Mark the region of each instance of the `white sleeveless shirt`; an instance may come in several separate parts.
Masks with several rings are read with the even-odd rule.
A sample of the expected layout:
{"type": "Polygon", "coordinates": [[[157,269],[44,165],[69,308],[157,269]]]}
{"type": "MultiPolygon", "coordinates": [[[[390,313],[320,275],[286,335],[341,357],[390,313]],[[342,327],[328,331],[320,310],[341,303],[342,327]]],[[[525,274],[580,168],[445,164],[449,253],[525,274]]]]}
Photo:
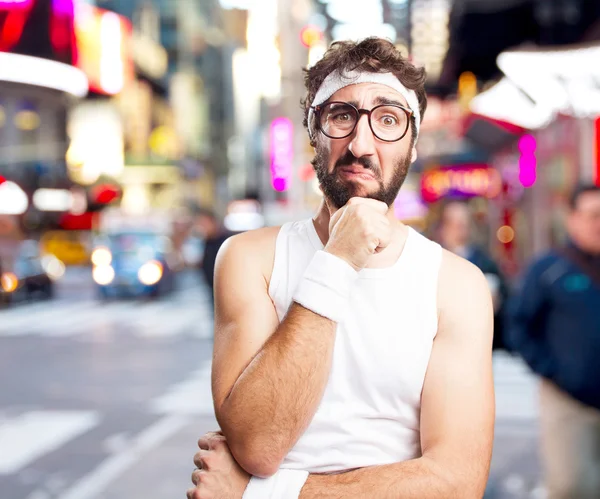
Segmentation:
{"type": "MultiPolygon", "coordinates": [[[[403,252],[394,267],[361,270],[350,297],[347,317],[337,325],[332,367],[323,397],[310,425],[283,461],[281,468],[303,470],[313,473],[332,473],[366,466],[388,464],[420,457],[420,410],[422,389],[437,327],[437,283],[442,251],[440,246],[410,228],[403,252]]],[[[315,252],[324,248],[310,219],[283,225],[277,238],[274,264],[269,291],[281,322],[292,302],[292,296],[315,252]]]]}

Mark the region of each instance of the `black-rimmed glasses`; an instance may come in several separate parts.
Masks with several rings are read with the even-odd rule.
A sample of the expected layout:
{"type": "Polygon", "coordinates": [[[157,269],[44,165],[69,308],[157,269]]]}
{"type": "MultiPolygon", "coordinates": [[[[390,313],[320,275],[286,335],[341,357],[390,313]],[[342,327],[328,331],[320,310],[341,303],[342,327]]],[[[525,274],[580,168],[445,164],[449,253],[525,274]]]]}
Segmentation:
{"type": "Polygon", "coordinates": [[[375,137],[385,142],[395,142],[401,140],[406,134],[410,125],[410,119],[413,113],[411,110],[395,104],[385,104],[376,106],[370,110],[360,109],[349,103],[335,101],[313,107],[316,115],[318,129],[329,138],[342,139],[352,135],[362,114],[367,114],[369,125],[375,137]]]}

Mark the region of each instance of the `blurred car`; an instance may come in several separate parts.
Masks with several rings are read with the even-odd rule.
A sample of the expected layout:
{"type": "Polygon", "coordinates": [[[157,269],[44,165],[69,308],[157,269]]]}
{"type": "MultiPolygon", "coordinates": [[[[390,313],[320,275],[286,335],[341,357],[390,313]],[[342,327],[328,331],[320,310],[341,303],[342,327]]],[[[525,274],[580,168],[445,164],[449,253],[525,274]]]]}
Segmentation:
{"type": "Polygon", "coordinates": [[[5,304],[22,301],[31,301],[37,299],[51,299],[54,294],[54,280],[59,279],[64,273],[64,264],[51,255],[41,256],[37,241],[24,241],[20,246],[16,255],[11,258],[4,256],[0,261],[0,301],[5,304]]]}
{"type": "Polygon", "coordinates": [[[101,299],[128,297],[160,297],[173,291],[175,287],[175,273],[170,242],[169,238],[158,233],[149,232],[126,231],[103,235],[98,241],[91,257],[93,268],[93,278],[97,286],[98,294],[101,299]]]}

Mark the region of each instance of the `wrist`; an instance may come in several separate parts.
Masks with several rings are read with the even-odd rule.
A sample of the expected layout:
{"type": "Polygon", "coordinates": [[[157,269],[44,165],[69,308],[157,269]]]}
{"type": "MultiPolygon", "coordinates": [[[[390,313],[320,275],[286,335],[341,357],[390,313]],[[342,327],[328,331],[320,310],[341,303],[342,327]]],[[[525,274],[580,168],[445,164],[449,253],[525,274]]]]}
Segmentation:
{"type": "Polygon", "coordinates": [[[336,322],[340,322],[346,314],[346,307],[354,284],[358,277],[358,272],[345,260],[325,251],[321,250],[316,252],[308,266],[293,296],[294,301],[317,314],[336,322]]]}
{"type": "Polygon", "coordinates": [[[356,266],[350,259],[345,257],[342,253],[338,252],[335,248],[330,248],[326,246],[323,250],[325,252],[341,260],[350,266],[355,272],[360,272],[361,268],[356,266]]]}

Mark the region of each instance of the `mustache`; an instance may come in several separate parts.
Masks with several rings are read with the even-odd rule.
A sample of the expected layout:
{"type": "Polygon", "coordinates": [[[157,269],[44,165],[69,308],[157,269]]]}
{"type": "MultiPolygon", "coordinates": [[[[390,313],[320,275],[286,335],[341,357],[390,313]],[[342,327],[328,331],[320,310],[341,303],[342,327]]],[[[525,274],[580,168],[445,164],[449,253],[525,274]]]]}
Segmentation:
{"type": "Polygon", "coordinates": [[[342,167],[351,166],[355,164],[359,164],[365,168],[372,171],[377,178],[381,178],[381,173],[378,165],[374,163],[371,159],[365,156],[359,158],[355,157],[348,149],[344,155],[337,160],[334,166],[334,170],[342,167]]]}

